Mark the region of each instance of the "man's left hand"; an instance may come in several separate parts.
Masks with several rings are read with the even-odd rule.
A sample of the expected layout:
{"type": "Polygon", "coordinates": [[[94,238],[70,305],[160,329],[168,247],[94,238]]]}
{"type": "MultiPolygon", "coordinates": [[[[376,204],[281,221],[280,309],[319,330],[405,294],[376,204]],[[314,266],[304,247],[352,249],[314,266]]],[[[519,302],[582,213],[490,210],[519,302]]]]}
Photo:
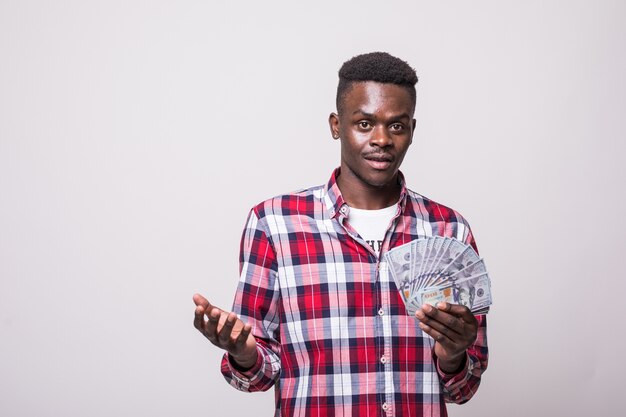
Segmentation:
{"type": "Polygon", "coordinates": [[[419,327],[436,341],[434,351],[439,363],[439,367],[443,372],[452,374],[459,372],[464,364],[467,348],[473,344],[477,336],[478,323],[474,315],[466,306],[441,302],[435,307],[425,304],[415,313],[420,322],[419,327]]]}

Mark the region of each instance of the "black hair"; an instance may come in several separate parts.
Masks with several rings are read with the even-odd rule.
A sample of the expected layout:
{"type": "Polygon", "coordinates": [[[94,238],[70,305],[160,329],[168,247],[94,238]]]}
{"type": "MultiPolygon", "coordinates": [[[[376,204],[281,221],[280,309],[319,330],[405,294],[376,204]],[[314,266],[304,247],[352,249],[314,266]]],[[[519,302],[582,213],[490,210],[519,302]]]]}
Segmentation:
{"type": "Polygon", "coordinates": [[[414,69],[406,62],[385,52],[373,52],[365,54],[358,55],[345,62],[339,70],[339,81],[337,89],[336,104],[338,112],[341,112],[344,98],[351,88],[354,83],[370,81],[395,84],[406,88],[409,93],[414,104],[416,100],[415,84],[419,81],[414,69]]]}

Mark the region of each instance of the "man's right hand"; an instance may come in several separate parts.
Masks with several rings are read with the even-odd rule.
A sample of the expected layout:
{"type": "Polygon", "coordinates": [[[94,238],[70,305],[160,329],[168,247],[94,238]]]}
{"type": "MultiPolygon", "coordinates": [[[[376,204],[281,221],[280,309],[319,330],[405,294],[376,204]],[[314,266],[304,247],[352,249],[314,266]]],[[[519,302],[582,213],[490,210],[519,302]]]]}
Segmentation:
{"type": "Polygon", "coordinates": [[[211,343],[220,348],[226,350],[239,367],[244,369],[251,368],[256,362],[258,353],[256,346],[256,341],[254,337],[251,333],[251,325],[243,323],[233,312],[226,312],[210,304],[208,300],[199,294],[194,294],[193,299],[196,306],[195,311],[194,325],[211,343]]]}

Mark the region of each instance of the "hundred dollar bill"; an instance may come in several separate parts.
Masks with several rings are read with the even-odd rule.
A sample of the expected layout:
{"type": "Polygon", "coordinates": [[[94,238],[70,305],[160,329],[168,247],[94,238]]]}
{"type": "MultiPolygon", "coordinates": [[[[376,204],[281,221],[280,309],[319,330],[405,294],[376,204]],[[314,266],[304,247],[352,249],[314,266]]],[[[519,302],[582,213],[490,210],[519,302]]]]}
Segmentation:
{"type": "Polygon", "coordinates": [[[451,274],[448,279],[455,281],[466,279],[475,276],[483,274],[487,272],[483,259],[479,259],[477,262],[470,264],[466,267],[451,274]]]}
{"type": "Polygon", "coordinates": [[[480,311],[488,307],[492,304],[489,278],[487,273],[461,280],[445,286],[424,289],[414,295],[410,302],[413,305],[417,305],[417,308],[424,304],[429,304],[434,306],[440,302],[447,302],[453,304],[458,304],[466,306],[473,312],[480,311]]]}
{"type": "Polygon", "coordinates": [[[460,290],[459,297],[461,297],[459,304],[467,305],[473,313],[482,309],[487,308],[492,304],[491,286],[490,279],[487,273],[457,281],[455,284],[460,290]],[[467,303],[463,303],[464,299],[467,303]]]}
{"type": "Polygon", "coordinates": [[[412,261],[414,263],[414,255],[411,254],[411,244],[406,244],[395,248],[392,251],[386,252],[384,256],[388,264],[391,275],[405,302],[410,295],[411,276],[410,274],[412,261]]]}
{"type": "Polygon", "coordinates": [[[442,272],[448,272],[452,273],[466,268],[471,265],[481,260],[471,246],[465,245],[465,249],[456,257],[453,260],[450,264],[443,268],[442,272]]]}
{"type": "Polygon", "coordinates": [[[428,240],[433,241],[432,242],[428,256],[426,260],[425,269],[423,276],[423,286],[429,286],[434,274],[439,256],[445,238],[438,236],[434,236],[428,240]]]}
{"type": "Polygon", "coordinates": [[[434,305],[441,300],[456,304],[468,305],[476,315],[487,312],[492,302],[491,298],[490,283],[484,262],[470,245],[465,244],[453,238],[437,236],[432,236],[415,240],[387,251],[383,256],[387,264],[388,270],[396,285],[404,302],[408,314],[412,316],[426,301],[434,305]]]}
{"type": "Polygon", "coordinates": [[[413,241],[414,245],[413,253],[416,258],[421,260],[413,263],[412,278],[412,283],[411,292],[415,291],[415,289],[421,287],[421,280],[423,275],[425,264],[425,260],[427,255],[428,243],[429,239],[420,239],[413,241]]]}
{"type": "Polygon", "coordinates": [[[450,240],[450,244],[449,244],[441,258],[441,263],[446,265],[451,263],[456,258],[467,249],[468,245],[461,242],[456,239],[448,238],[450,240]]]}
{"type": "Polygon", "coordinates": [[[422,279],[426,277],[429,271],[429,267],[434,254],[436,238],[432,237],[427,239],[426,252],[423,262],[423,267],[420,274],[422,279]]]}
{"type": "Polygon", "coordinates": [[[413,293],[410,297],[405,303],[407,315],[414,317],[418,309],[422,306],[421,299],[417,300],[417,294],[419,293],[413,293]]]}
{"type": "Polygon", "coordinates": [[[459,243],[454,239],[446,237],[443,240],[442,246],[433,265],[432,265],[428,281],[424,287],[441,285],[447,281],[448,277],[451,273],[443,273],[444,269],[454,260],[450,256],[450,246],[455,242],[459,243]]]}

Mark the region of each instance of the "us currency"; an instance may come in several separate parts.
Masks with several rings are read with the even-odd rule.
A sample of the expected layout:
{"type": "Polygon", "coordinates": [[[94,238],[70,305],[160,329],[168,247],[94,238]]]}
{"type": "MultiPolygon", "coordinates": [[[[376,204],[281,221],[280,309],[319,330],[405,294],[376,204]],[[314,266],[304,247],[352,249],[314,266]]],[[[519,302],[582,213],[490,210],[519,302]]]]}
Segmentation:
{"type": "Polygon", "coordinates": [[[430,281],[433,277],[433,273],[436,267],[439,257],[441,249],[446,238],[438,236],[434,236],[434,237],[428,240],[431,242],[430,249],[426,263],[423,279],[424,283],[422,284],[425,286],[430,284],[430,281]]]}
{"type": "Polygon", "coordinates": [[[416,259],[420,259],[420,263],[412,262],[413,267],[411,272],[412,286],[411,291],[414,291],[415,289],[420,287],[421,279],[423,275],[425,266],[425,261],[427,254],[428,243],[429,239],[420,239],[412,241],[412,254],[416,259]]]}
{"type": "Polygon", "coordinates": [[[492,302],[488,276],[485,272],[484,274],[479,275],[455,282],[445,286],[424,289],[415,294],[408,302],[416,309],[425,304],[435,305],[440,302],[444,302],[463,305],[467,307],[474,313],[481,313],[487,311],[492,302]]]}
{"type": "Polygon", "coordinates": [[[487,312],[492,302],[490,288],[490,280],[483,260],[479,258],[471,246],[449,237],[434,236],[415,240],[395,248],[385,253],[384,258],[388,264],[388,269],[396,285],[405,304],[407,313],[412,316],[425,303],[435,304],[441,301],[445,301],[455,304],[467,305],[476,314],[481,314],[487,312]]]}
{"type": "Polygon", "coordinates": [[[478,256],[471,246],[465,246],[465,250],[462,251],[457,257],[453,259],[451,263],[442,270],[442,272],[450,271],[451,272],[458,271],[466,268],[479,260],[478,256]]]}
{"type": "Polygon", "coordinates": [[[480,259],[474,263],[469,264],[468,266],[453,273],[448,278],[454,281],[462,280],[478,275],[484,274],[487,272],[486,268],[484,264],[484,260],[480,259]]]}
{"type": "Polygon", "coordinates": [[[403,245],[385,254],[391,274],[405,302],[407,301],[410,295],[411,273],[412,263],[415,261],[421,262],[421,259],[420,259],[411,253],[411,245],[403,245]]]}
{"type": "Polygon", "coordinates": [[[463,252],[467,250],[468,246],[458,241],[458,240],[446,237],[447,245],[443,246],[443,251],[439,257],[436,268],[432,271],[435,278],[433,285],[444,282],[451,273],[452,271],[445,273],[449,266],[453,266],[454,260],[460,256],[463,252]]]}

